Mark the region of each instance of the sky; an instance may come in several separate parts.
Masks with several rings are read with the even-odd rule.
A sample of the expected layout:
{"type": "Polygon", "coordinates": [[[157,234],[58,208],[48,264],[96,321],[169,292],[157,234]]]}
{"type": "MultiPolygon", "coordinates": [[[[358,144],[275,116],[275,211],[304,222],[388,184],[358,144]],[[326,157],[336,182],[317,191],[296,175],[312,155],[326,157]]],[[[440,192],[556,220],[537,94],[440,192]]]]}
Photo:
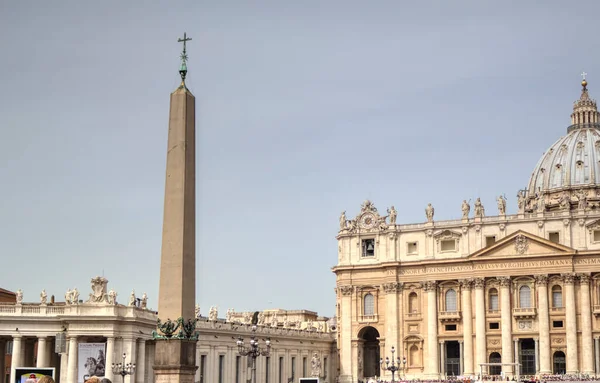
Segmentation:
{"type": "Polygon", "coordinates": [[[83,2],[69,0],[54,2],[0,0],[0,257],[0,288],[24,291],[24,301],[38,302],[42,288],[61,299],[67,289],[77,287],[86,298],[92,277],[104,275],[124,303],[132,290],[149,295],[149,307],[157,307],[167,141],[169,94],[179,85],[179,37],[188,34],[188,87],[196,97],[197,160],[197,300],[205,316],[214,304],[222,317],[226,310],[307,309],[329,317],[335,313],[335,276],[330,269],[336,264],[338,217],[343,210],[353,218],[366,198],[372,200],[380,211],[395,205],[399,223],[425,222],[424,207],[431,201],[438,220],[459,218],[462,199],[481,198],[489,214],[495,212],[495,197],[506,194],[509,214],[516,212],[516,191],[525,187],[537,161],[551,144],[566,133],[573,102],[580,96],[581,72],[587,72],[591,97],[600,97],[600,52],[597,42],[599,1],[546,1],[542,7],[526,1],[286,1],[232,1],[83,2]]]}

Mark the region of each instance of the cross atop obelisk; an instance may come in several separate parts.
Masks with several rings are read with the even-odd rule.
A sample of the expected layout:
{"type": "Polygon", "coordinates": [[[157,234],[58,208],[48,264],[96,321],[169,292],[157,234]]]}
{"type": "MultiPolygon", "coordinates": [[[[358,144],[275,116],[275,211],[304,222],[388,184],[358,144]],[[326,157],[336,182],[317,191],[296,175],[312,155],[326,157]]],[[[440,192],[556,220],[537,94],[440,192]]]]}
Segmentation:
{"type": "Polygon", "coordinates": [[[182,84],[171,94],[169,119],[162,241],[159,290],[157,330],[152,335],[156,341],[154,369],[155,373],[155,383],[193,383],[196,369],[195,359],[197,336],[195,329],[195,275],[196,271],[195,256],[195,99],[184,83],[187,67],[186,41],[192,40],[184,33],[184,38],[177,41],[184,43],[181,66],[179,71],[182,77],[182,84]]]}
{"type": "Polygon", "coordinates": [[[182,40],[182,38],[178,38],[178,42],[183,42],[183,50],[180,56],[181,62],[181,64],[179,72],[181,76],[182,80],[182,85],[184,85],[185,80],[187,73],[187,61],[188,59],[186,47],[186,43],[187,41],[191,41],[192,39],[187,37],[187,35],[184,31],[184,36],[182,40]]]}

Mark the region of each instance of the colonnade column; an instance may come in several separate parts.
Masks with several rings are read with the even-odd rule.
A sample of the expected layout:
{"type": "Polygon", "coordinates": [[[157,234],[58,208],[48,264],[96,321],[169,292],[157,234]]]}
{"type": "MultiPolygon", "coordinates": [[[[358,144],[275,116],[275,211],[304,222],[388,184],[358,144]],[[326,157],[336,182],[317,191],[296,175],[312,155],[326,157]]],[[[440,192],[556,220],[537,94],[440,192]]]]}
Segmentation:
{"type": "Polygon", "coordinates": [[[582,370],[584,374],[594,374],[594,360],[592,336],[591,300],[590,297],[590,275],[586,274],[580,274],[579,277],[580,281],[581,317],[582,349],[581,353],[582,357],[582,370]]]}
{"type": "Polygon", "coordinates": [[[599,339],[598,337],[594,339],[595,345],[595,373],[597,377],[600,373],[600,337],[599,339]]]}
{"type": "Polygon", "coordinates": [[[111,381],[114,380],[114,377],[112,369],[112,365],[114,362],[114,346],[115,338],[113,337],[107,337],[106,347],[105,364],[105,377],[111,380],[111,381]]]}
{"type": "Polygon", "coordinates": [[[69,336],[68,356],[67,375],[67,383],[77,383],[78,381],[77,377],[78,367],[78,343],[77,336],[69,336]]]}
{"type": "Polygon", "coordinates": [[[437,282],[433,281],[428,281],[423,284],[424,291],[427,293],[427,358],[428,362],[427,364],[426,375],[432,378],[437,379],[439,375],[439,369],[438,340],[437,305],[437,282]]]}
{"type": "Polygon", "coordinates": [[[538,292],[538,307],[539,311],[538,313],[539,335],[539,360],[538,371],[542,374],[551,374],[550,339],[549,312],[548,292],[547,285],[548,278],[547,275],[537,275],[535,276],[538,292]]]}
{"type": "Polygon", "coordinates": [[[15,367],[21,367],[23,351],[22,346],[22,335],[18,334],[13,337],[13,344],[12,355],[11,366],[10,383],[15,382],[16,377],[15,372],[15,367]]]}
{"type": "Polygon", "coordinates": [[[440,341],[439,344],[439,349],[440,361],[439,363],[440,375],[443,376],[446,374],[445,366],[446,356],[446,348],[445,341],[440,341]]]}
{"type": "MultiPolygon", "coordinates": [[[[136,346],[136,338],[123,338],[123,352],[126,354],[125,363],[130,363],[135,364],[137,355],[136,346]]],[[[123,383],[136,383],[136,375],[126,375],[123,383]]],[[[136,364],[136,369],[138,368],[136,364]]]]}
{"type": "Polygon", "coordinates": [[[577,337],[576,312],[574,289],[575,274],[570,273],[568,274],[563,274],[564,280],[566,321],[566,374],[574,374],[578,372],[577,337]]]}
{"type": "Polygon", "coordinates": [[[146,341],[143,339],[137,339],[137,352],[136,377],[136,383],[145,383],[145,373],[146,371],[145,362],[146,354],[145,356],[146,345],[146,341]]]}
{"type": "Polygon", "coordinates": [[[487,362],[487,357],[486,324],[486,316],[485,293],[485,280],[482,278],[475,278],[474,281],[475,294],[476,322],[476,360],[477,372],[480,371],[480,365],[487,362]]]}
{"type": "Polygon", "coordinates": [[[463,365],[463,369],[461,369],[461,375],[473,375],[473,336],[472,309],[471,292],[472,280],[461,280],[462,304],[463,328],[463,337],[464,347],[460,354],[463,365]]]}
{"type": "MultiPolygon", "coordinates": [[[[514,363],[513,357],[512,332],[512,310],[510,302],[510,285],[511,281],[510,277],[497,277],[500,284],[500,295],[501,327],[502,335],[501,344],[502,352],[501,359],[502,363],[514,363]]],[[[512,366],[508,365],[502,365],[502,371],[506,374],[511,374],[514,372],[512,366]]]]}
{"type": "Polygon", "coordinates": [[[48,349],[47,338],[44,336],[40,336],[42,337],[38,337],[36,365],[37,368],[46,367],[50,366],[49,365],[48,356],[48,349]]]}
{"type": "Polygon", "coordinates": [[[339,327],[341,344],[340,345],[340,383],[349,383],[353,382],[352,367],[353,363],[352,356],[352,340],[353,336],[352,331],[352,295],[355,287],[348,285],[338,287],[338,298],[341,294],[340,305],[341,303],[340,314],[340,320],[339,327]]]}
{"type": "Polygon", "coordinates": [[[5,383],[5,373],[6,365],[5,367],[6,351],[6,341],[4,340],[0,340],[0,383],[5,383]]]}

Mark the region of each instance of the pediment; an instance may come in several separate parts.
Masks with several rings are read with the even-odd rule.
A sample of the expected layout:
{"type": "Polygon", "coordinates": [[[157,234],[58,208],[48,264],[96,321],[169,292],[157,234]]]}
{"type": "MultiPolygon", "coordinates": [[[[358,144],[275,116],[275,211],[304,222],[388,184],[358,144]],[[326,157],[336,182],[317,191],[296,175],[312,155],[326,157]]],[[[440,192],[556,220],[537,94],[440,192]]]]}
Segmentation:
{"type": "Polygon", "coordinates": [[[502,239],[493,245],[482,249],[470,255],[470,258],[507,257],[524,257],[534,255],[561,254],[570,254],[575,253],[575,250],[569,247],[552,242],[548,240],[524,231],[520,230],[502,239]]]}
{"type": "Polygon", "coordinates": [[[600,228],[600,219],[597,219],[589,222],[585,225],[587,229],[588,229],[590,233],[595,230],[599,230],[600,228]]]}
{"type": "Polygon", "coordinates": [[[462,235],[462,233],[456,231],[450,230],[441,230],[433,234],[433,238],[434,237],[436,241],[448,239],[459,239],[462,235]]]}

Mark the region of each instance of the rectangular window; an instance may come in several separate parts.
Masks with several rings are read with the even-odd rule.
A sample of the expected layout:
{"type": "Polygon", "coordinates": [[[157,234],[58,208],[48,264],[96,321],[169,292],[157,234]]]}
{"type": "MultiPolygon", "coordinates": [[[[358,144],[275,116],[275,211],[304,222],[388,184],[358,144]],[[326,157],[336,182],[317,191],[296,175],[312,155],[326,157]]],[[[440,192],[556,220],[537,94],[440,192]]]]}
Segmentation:
{"type": "Polygon", "coordinates": [[[494,236],[490,236],[486,237],[486,247],[488,247],[494,245],[496,242],[496,237],[494,236]]]}
{"type": "Polygon", "coordinates": [[[241,357],[240,355],[236,356],[235,376],[235,383],[240,383],[241,357]]]}
{"type": "Polygon", "coordinates": [[[205,375],[206,357],[206,355],[201,355],[200,360],[200,383],[204,383],[205,381],[204,379],[205,375]]]}
{"type": "Polygon", "coordinates": [[[370,257],[374,256],[375,248],[375,240],[373,239],[365,239],[363,240],[362,241],[362,256],[365,257],[370,257]]]}
{"type": "Polygon", "coordinates": [[[284,359],[283,357],[279,357],[279,383],[284,383],[283,380],[284,380],[283,375],[284,363],[284,359]]]}
{"type": "Polygon", "coordinates": [[[489,329],[492,330],[498,330],[500,328],[499,323],[500,322],[490,322],[489,325],[489,329]]]}
{"type": "Polygon", "coordinates": [[[454,240],[442,240],[441,243],[441,251],[455,251],[456,249],[456,241],[454,240]]]}
{"type": "Polygon", "coordinates": [[[218,383],[224,383],[224,365],[225,355],[219,355],[218,370],[218,383]]]}
{"type": "Polygon", "coordinates": [[[325,357],[323,359],[323,374],[324,378],[327,378],[328,374],[328,359],[329,358],[325,357]]]}
{"type": "Polygon", "coordinates": [[[560,243],[560,236],[558,232],[551,232],[553,233],[549,233],[549,241],[556,243],[560,243]]]}
{"type": "Polygon", "coordinates": [[[418,254],[418,243],[416,242],[411,242],[407,243],[407,254],[411,255],[415,255],[418,254]]]}
{"type": "Polygon", "coordinates": [[[266,357],[265,360],[265,383],[270,383],[270,357],[266,357]]]}
{"type": "Polygon", "coordinates": [[[307,357],[303,357],[302,368],[302,376],[305,377],[307,376],[307,357]]]}
{"type": "Polygon", "coordinates": [[[295,379],[296,365],[296,359],[297,358],[293,357],[291,359],[291,376],[294,380],[295,379]]]}
{"type": "Polygon", "coordinates": [[[553,327],[556,328],[563,328],[563,321],[553,321],[553,327]]]}
{"type": "Polygon", "coordinates": [[[593,233],[593,242],[600,242],[600,230],[594,230],[593,233]]]}
{"type": "Polygon", "coordinates": [[[552,303],[554,308],[561,308],[563,307],[562,298],[562,291],[558,290],[556,291],[552,291],[552,303]]]}
{"type": "Polygon", "coordinates": [[[8,341],[6,344],[6,355],[12,355],[13,347],[13,341],[8,341]]]}
{"type": "Polygon", "coordinates": [[[457,329],[457,325],[455,324],[447,324],[449,325],[445,325],[445,330],[448,331],[456,331],[457,329]]]}

